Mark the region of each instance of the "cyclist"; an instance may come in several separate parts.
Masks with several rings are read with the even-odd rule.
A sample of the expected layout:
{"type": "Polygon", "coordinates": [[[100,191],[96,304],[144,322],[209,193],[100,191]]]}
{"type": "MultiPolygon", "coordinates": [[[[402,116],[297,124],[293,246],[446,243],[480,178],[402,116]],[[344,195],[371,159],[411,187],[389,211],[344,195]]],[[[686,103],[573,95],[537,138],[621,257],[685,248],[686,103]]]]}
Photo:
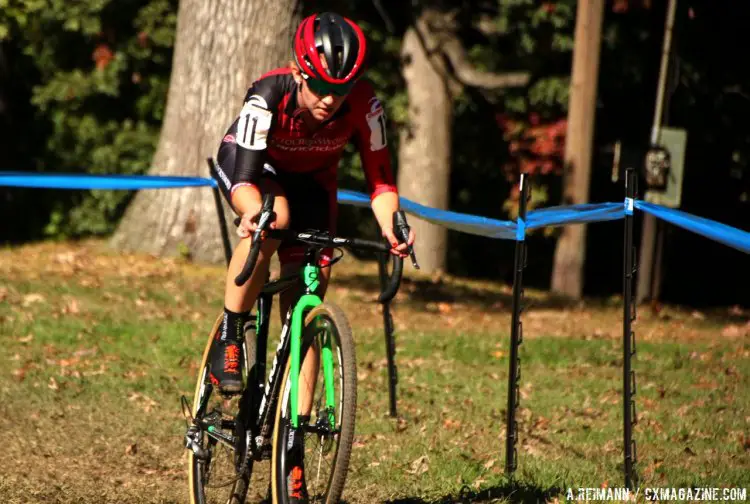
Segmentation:
{"type": "MultiPolygon", "coordinates": [[[[392,246],[391,253],[404,257],[415,238],[411,232],[408,242],[399,244],[392,227],[392,216],[399,206],[386,138],[385,113],[370,84],[361,78],[365,68],[366,40],[360,26],[338,14],[326,12],[309,16],[302,20],[293,39],[293,58],[288,67],[272,70],[255,81],[248,90],[241,111],[225,135],[218,151],[218,173],[214,174],[224,195],[241,219],[237,232],[242,239],[235,250],[228,269],[225,292],[223,321],[217,336],[219,343],[211,361],[211,379],[224,394],[240,393],[241,389],[240,350],[246,321],[267,277],[270,258],[280,245],[275,239],[263,242],[256,267],[248,282],[239,288],[233,280],[242,269],[250,248],[250,237],[257,225],[255,220],[262,206],[262,194],[268,192],[275,194],[275,228],[335,230],[337,211],[337,168],[345,146],[350,140],[357,144],[371,197],[371,207],[384,237],[392,246]]],[[[278,252],[283,276],[298,270],[304,251],[302,247],[284,246],[278,252]]],[[[287,291],[281,294],[280,305],[282,316],[286,313],[294,293],[287,291]]],[[[311,390],[300,387],[300,412],[305,412],[305,396],[311,396],[311,390]]],[[[321,280],[321,293],[325,291],[331,270],[324,267],[321,280]]],[[[322,267],[331,260],[332,250],[325,250],[321,255],[322,267]]],[[[303,476],[301,465],[292,470],[292,479],[300,481],[303,476]]],[[[292,482],[292,488],[305,488],[292,482]]]]}

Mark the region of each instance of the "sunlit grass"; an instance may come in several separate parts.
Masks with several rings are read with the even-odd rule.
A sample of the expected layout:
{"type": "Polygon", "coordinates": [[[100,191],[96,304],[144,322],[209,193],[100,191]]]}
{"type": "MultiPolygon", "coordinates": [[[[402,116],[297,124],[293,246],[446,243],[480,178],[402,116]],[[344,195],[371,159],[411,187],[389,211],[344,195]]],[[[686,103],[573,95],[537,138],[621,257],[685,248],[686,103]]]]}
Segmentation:
{"type": "MultiPolygon", "coordinates": [[[[389,419],[386,368],[380,310],[372,301],[376,282],[374,265],[361,263],[348,267],[342,263],[329,296],[349,313],[357,343],[359,399],[355,445],[345,497],[349,503],[420,503],[561,500],[568,487],[622,486],[622,349],[619,335],[621,310],[617,303],[596,303],[580,308],[534,294],[540,304],[526,314],[522,361],[519,466],[513,482],[504,477],[505,412],[507,396],[509,308],[507,287],[488,283],[416,278],[406,283],[394,310],[397,332],[399,383],[399,419],[389,419]]],[[[97,242],[74,245],[44,245],[0,252],[0,367],[0,424],[7,461],[0,473],[1,502],[113,502],[136,503],[188,502],[179,396],[192,394],[202,345],[221,305],[222,268],[105,253],[97,242]]],[[[747,486],[750,463],[750,336],[746,318],[693,314],[671,307],[669,317],[642,314],[637,325],[637,402],[639,422],[634,429],[643,486],[747,486]]],[[[256,497],[266,488],[254,488],[256,497]]]]}

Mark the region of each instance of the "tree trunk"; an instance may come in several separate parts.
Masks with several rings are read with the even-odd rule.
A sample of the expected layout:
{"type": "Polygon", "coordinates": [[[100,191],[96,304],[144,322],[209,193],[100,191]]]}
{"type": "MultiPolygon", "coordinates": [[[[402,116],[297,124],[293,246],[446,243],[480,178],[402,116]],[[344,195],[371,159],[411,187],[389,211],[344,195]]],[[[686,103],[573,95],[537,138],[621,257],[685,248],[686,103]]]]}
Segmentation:
{"type": "MultiPolygon", "coordinates": [[[[415,29],[411,27],[406,32],[402,45],[403,75],[407,85],[409,121],[408,127],[402,130],[400,141],[398,184],[400,195],[427,206],[444,209],[448,208],[451,147],[452,111],[452,97],[445,74],[439,73],[439,62],[431,61],[415,29]]],[[[426,272],[445,271],[447,230],[440,226],[412,217],[409,221],[417,236],[415,249],[422,269],[426,272]]]]}
{"type": "MultiPolygon", "coordinates": [[[[272,2],[250,2],[243,0],[180,0],[172,71],[165,116],[151,174],[160,175],[208,176],[207,156],[215,156],[223,133],[239,110],[249,84],[263,73],[285,63],[290,57],[293,31],[298,20],[300,0],[276,0],[272,2]]],[[[224,257],[212,191],[206,188],[147,190],[138,193],[129,207],[112,240],[112,246],[125,250],[136,250],[161,255],[187,254],[196,260],[219,261],[224,257]]]]}
{"type": "MultiPolygon", "coordinates": [[[[578,3],[576,21],[571,90],[565,155],[564,200],[565,204],[579,204],[588,202],[591,169],[601,33],[604,0],[592,0],[578,3]]],[[[584,225],[564,226],[556,247],[552,277],[552,290],[579,299],[583,292],[583,267],[585,263],[586,229],[584,225]]]]}

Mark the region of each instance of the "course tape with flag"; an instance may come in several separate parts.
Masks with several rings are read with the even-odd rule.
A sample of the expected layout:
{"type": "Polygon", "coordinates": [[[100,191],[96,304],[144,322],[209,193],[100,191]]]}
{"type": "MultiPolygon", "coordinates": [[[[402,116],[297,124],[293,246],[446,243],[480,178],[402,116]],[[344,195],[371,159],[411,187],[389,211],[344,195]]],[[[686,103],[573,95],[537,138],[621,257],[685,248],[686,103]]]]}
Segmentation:
{"type": "MultiPolygon", "coordinates": [[[[401,207],[406,211],[429,222],[462,232],[499,239],[523,240],[526,231],[543,227],[616,220],[624,218],[627,208],[623,203],[597,203],[545,208],[528,212],[526,220],[519,225],[513,221],[505,221],[433,208],[422,205],[401,197],[401,207]]],[[[0,186],[57,189],[104,190],[128,190],[191,187],[217,187],[216,181],[209,178],[173,176],[64,174],[25,173],[21,172],[0,172],[0,186]]],[[[750,233],[712,220],[696,216],[677,210],[635,199],[635,208],[678,226],[746,253],[750,254],[750,233]]],[[[338,201],[343,204],[365,207],[370,205],[370,198],[365,194],[348,190],[338,190],[338,201]]]]}

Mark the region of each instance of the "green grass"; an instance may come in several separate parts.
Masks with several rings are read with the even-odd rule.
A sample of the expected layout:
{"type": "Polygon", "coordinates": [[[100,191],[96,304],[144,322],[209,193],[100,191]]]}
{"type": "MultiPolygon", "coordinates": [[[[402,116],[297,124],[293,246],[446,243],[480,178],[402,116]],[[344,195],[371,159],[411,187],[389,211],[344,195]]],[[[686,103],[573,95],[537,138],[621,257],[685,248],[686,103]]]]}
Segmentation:
{"type": "MultiPolygon", "coordinates": [[[[351,319],[357,343],[359,398],[355,444],[345,496],[349,503],[424,503],[562,500],[568,487],[622,486],[622,351],[619,336],[621,310],[616,303],[571,307],[535,293],[543,304],[525,315],[525,339],[522,348],[519,460],[515,481],[503,476],[507,390],[509,310],[506,287],[446,279],[437,282],[417,277],[406,283],[394,312],[397,329],[399,380],[399,419],[388,418],[387,377],[380,315],[374,302],[375,267],[360,262],[348,267],[343,263],[329,297],[344,307],[351,319]],[[458,291],[472,296],[449,297],[458,291]],[[500,298],[505,307],[493,307],[500,298]]],[[[142,257],[109,255],[96,243],[72,245],[42,245],[0,252],[0,402],[0,422],[6,461],[0,475],[0,501],[6,503],[47,502],[72,503],[187,503],[186,455],[181,443],[184,426],[178,398],[184,394],[191,398],[205,337],[221,307],[222,269],[142,257]]],[[[745,316],[696,315],[672,307],[669,317],[640,314],[636,357],[638,425],[634,428],[642,487],[750,486],[750,327],[745,316]]]]}

